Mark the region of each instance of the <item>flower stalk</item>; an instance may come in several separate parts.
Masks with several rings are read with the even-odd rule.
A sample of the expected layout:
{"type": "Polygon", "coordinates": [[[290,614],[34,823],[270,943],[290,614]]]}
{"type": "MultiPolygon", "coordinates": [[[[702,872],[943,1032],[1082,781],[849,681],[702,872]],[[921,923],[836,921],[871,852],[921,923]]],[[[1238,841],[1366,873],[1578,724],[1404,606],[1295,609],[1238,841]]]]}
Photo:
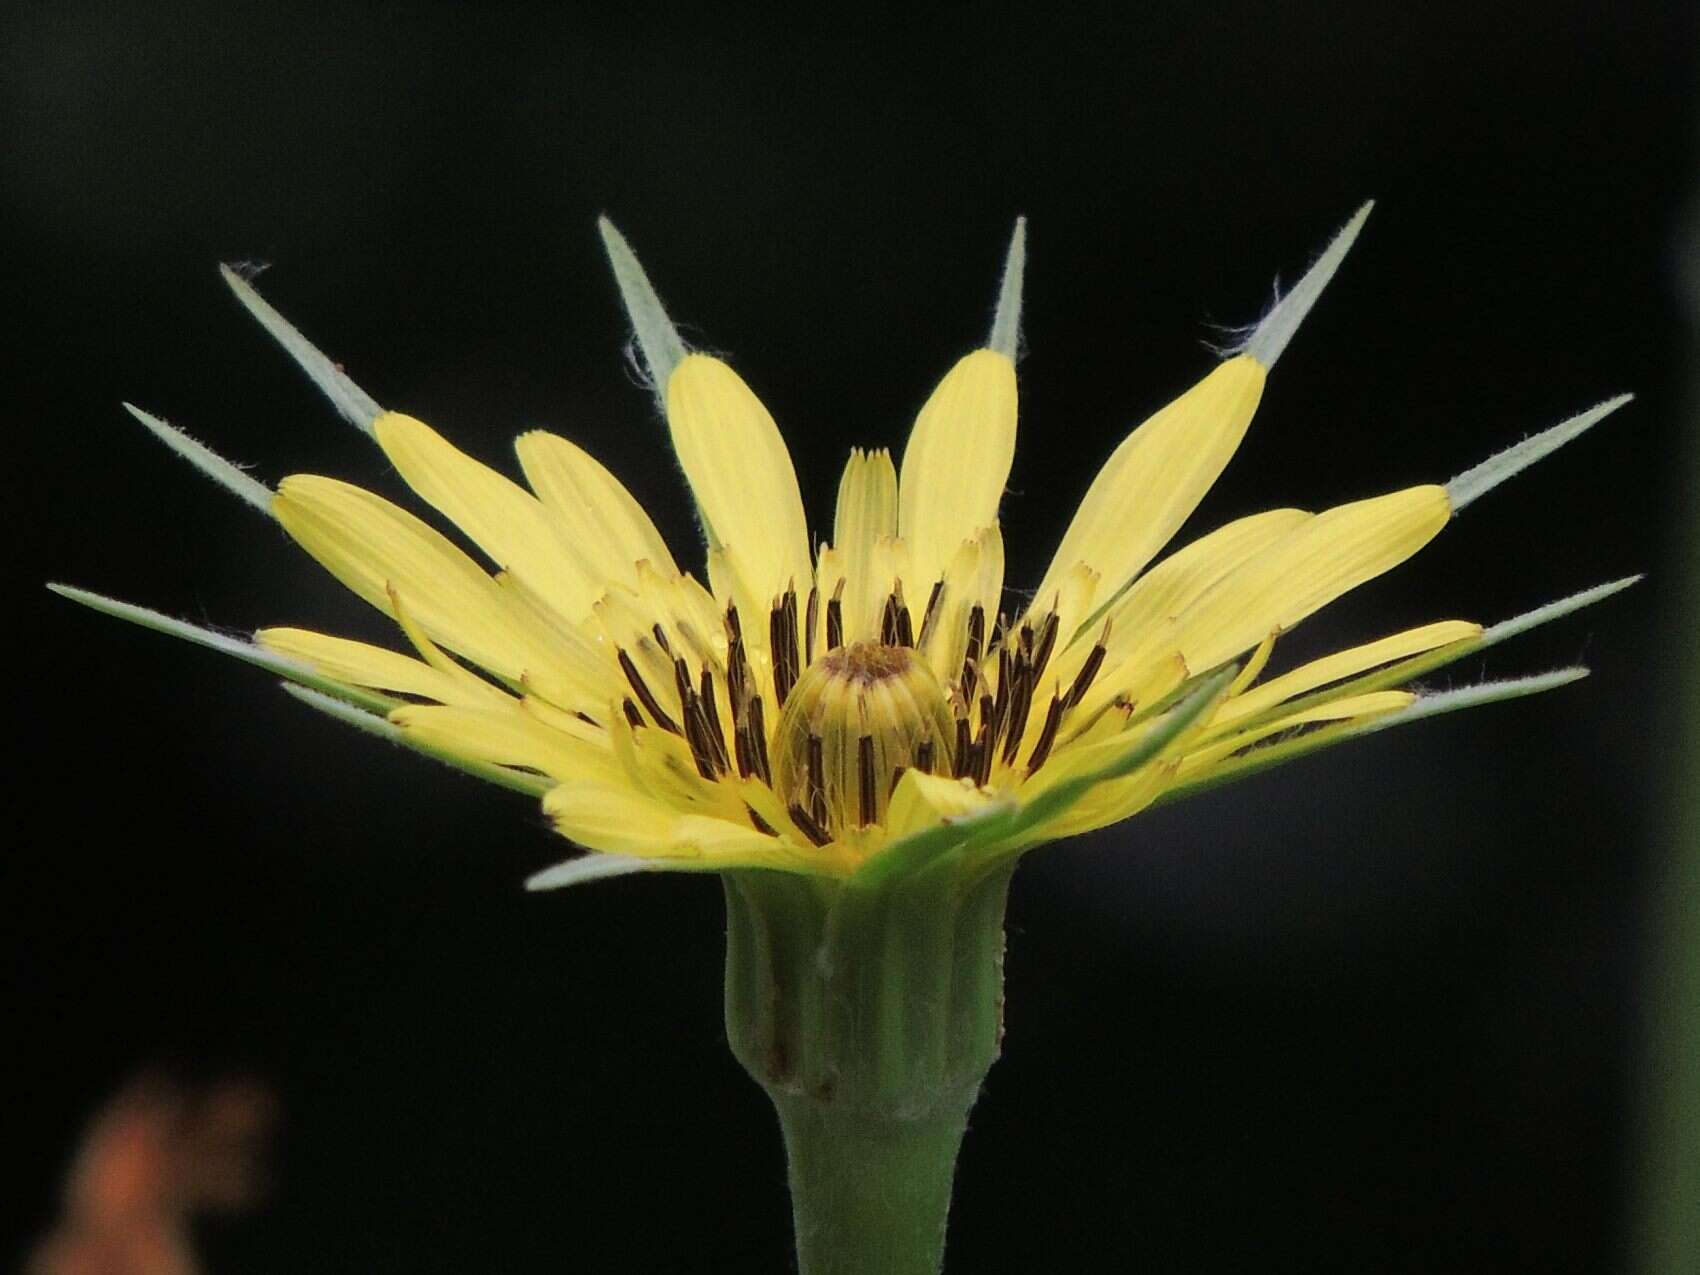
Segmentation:
{"type": "Polygon", "coordinates": [[[761,869],[725,874],[728,920],[725,1023],[734,1054],[774,1102],[786,1145],[799,1268],[803,1275],[936,1275],[942,1259],[954,1168],[970,1109],[1001,1045],[1003,920],[1011,867],[972,877],[950,864],[882,879],[829,883],[761,869]]]}

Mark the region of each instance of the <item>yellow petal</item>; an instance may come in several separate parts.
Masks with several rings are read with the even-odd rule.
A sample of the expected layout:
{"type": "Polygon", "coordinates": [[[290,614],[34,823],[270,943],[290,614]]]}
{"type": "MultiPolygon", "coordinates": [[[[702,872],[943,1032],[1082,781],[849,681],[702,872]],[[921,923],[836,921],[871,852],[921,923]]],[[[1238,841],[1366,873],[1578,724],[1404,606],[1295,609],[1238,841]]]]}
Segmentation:
{"type": "Polygon", "coordinates": [[[448,703],[460,702],[467,698],[461,685],[418,659],[398,652],[361,642],[295,628],[281,627],[259,630],[254,639],[268,649],[299,660],[323,675],[359,686],[394,691],[448,703]]]}
{"type": "Polygon", "coordinates": [[[1213,732],[1253,718],[1299,695],[1375,668],[1457,642],[1472,640],[1482,634],[1481,626],[1467,621],[1443,621],[1411,629],[1313,661],[1228,700],[1218,712],[1212,724],[1213,732]]]}
{"type": "Polygon", "coordinates": [[[559,780],[603,777],[612,781],[619,773],[606,744],[599,746],[551,728],[517,708],[510,710],[458,706],[412,705],[394,711],[389,719],[417,744],[471,760],[532,769],[559,780]]]}
{"type": "Polygon", "coordinates": [[[636,562],[647,560],[663,574],[677,574],[677,569],[663,538],[646,512],[614,475],[586,452],[566,439],[543,431],[532,431],[517,438],[515,448],[523,471],[536,496],[555,515],[570,542],[581,555],[595,577],[631,585],[636,562]]]}
{"type": "Polygon", "coordinates": [[[1348,719],[1366,720],[1408,707],[1416,698],[1413,693],[1402,691],[1381,691],[1338,700],[1286,715],[1190,751],[1183,759],[1178,777],[1189,780],[1235,753],[1273,735],[1307,724],[1348,719]]]}
{"type": "Polygon", "coordinates": [[[374,422],[374,436],[404,479],[421,498],[447,516],[500,567],[511,573],[563,621],[572,624],[586,615],[602,583],[587,572],[577,551],[551,512],[529,493],[504,476],[466,455],[421,421],[390,411],[374,422]]]}
{"type": "Polygon", "coordinates": [[[848,628],[854,627],[857,632],[845,634],[848,642],[861,635],[861,626],[882,606],[891,586],[889,581],[874,581],[874,552],[876,543],[897,536],[897,474],[887,450],[866,451],[855,449],[847,463],[839,486],[833,540],[846,581],[842,605],[848,628]]]}
{"type": "MultiPolygon", "coordinates": [[[[1314,517],[1307,512],[1294,509],[1277,509],[1235,520],[1168,556],[1132,584],[1106,612],[1113,622],[1111,654],[1124,653],[1140,643],[1153,629],[1176,617],[1227,574],[1314,517]]],[[[1094,635],[1088,631],[1082,631],[1082,638],[1094,635]]]]}
{"type": "Polygon", "coordinates": [[[1037,595],[1041,600],[1061,585],[1064,575],[1081,561],[1100,573],[1106,590],[1117,590],[1150,561],[1190,515],[1236,451],[1256,409],[1266,377],[1265,369],[1249,357],[1241,356],[1223,362],[1194,387],[1150,417],[1118,447],[1095,478],[1065,534],[1037,595]]]}
{"type": "Polygon", "coordinates": [[[750,866],[819,871],[827,858],[758,831],[751,825],[695,815],[684,815],[619,786],[574,781],[551,791],[544,799],[544,809],[560,833],[592,850],[666,861],[673,867],[693,864],[707,870],[750,866]]]}
{"type": "Polygon", "coordinates": [[[749,587],[763,604],[763,614],[744,620],[765,622],[765,604],[792,586],[805,593],[812,574],[808,535],[799,488],[789,453],[771,416],[746,384],[724,363],[703,355],[688,355],[675,369],[666,385],[667,414],[675,450],[699,506],[711,544],[736,551],[749,587]]]}
{"type": "Polygon", "coordinates": [[[1127,819],[1152,803],[1172,782],[1178,763],[1171,760],[1151,764],[1125,776],[1107,781],[1062,812],[1054,819],[1029,832],[1023,839],[1022,845],[1031,845],[1081,834],[1127,819]]]}
{"type": "Polygon", "coordinates": [[[589,647],[568,633],[551,629],[444,537],[412,515],[373,494],[340,481],[312,475],[294,475],[281,483],[273,511],[287,532],[349,589],[387,614],[393,614],[387,588],[392,584],[409,599],[414,617],[435,640],[512,682],[531,670],[574,695],[599,703],[605,700],[606,669],[589,647]]]}
{"type": "Polygon", "coordinates": [[[989,808],[1006,804],[1005,800],[978,788],[969,779],[955,779],[910,769],[905,771],[893,792],[885,825],[890,838],[894,841],[940,823],[959,821],[985,813],[989,808]]]}
{"type": "Polygon", "coordinates": [[[1451,512],[1443,487],[1428,485],[1328,509],[1245,562],[1186,610],[1177,623],[1177,646],[1192,669],[1203,671],[1241,654],[1273,629],[1285,630],[1334,599],[1400,563],[1420,549],[1446,524],[1451,512]]]}
{"type": "Polygon", "coordinates": [[[911,586],[925,592],[942,574],[961,541],[980,528],[994,524],[1013,458],[1017,417],[1016,371],[1009,357],[981,349],[965,357],[944,377],[917,417],[904,452],[899,489],[898,533],[909,543],[915,579],[911,586]]]}
{"type": "Polygon", "coordinates": [[[1092,643],[1101,639],[1103,619],[1110,619],[1110,631],[1100,672],[1077,710],[1078,720],[1089,720],[1119,695],[1144,705],[1154,689],[1161,696],[1189,676],[1186,660],[1180,656],[1175,621],[1188,608],[1243,563],[1314,517],[1301,510],[1277,509],[1233,521],[1170,555],[1134,582],[1112,605],[1099,607],[1064,654],[1065,668],[1077,670],[1088,654],[1092,643]]]}

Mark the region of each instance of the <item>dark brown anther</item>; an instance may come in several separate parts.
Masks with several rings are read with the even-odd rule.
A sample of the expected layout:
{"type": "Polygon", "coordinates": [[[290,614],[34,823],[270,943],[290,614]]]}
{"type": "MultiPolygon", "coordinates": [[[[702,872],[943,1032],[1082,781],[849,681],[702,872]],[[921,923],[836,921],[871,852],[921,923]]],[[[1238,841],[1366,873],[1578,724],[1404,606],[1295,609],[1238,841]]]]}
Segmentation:
{"type": "Polygon", "coordinates": [[[808,597],[805,616],[804,645],[805,649],[804,668],[812,664],[815,658],[816,633],[819,616],[820,597],[818,586],[811,586],[808,597]]]}
{"type": "Polygon", "coordinates": [[[1071,708],[1080,702],[1092,684],[1101,667],[1106,655],[1106,648],[1101,641],[1093,646],[1077,674],[1067,694],[1065,707],[1071,708]]]}
{"type": "Polygon", "coordinates": [[[789,813],[793,821],[808,839],[816,846],[825,846],[832,838],[822,823],[799,803],[794,802],[789,805],[789,813]]]}
{"type": "Polygon", "coordinates": [[[877,803],[876,776],[874,770],[874,748],[872,736],[862,735],[858,743],[859,808],[859,826],[866,826],[875,822],[877,813],[877,803]]]}
{"type": "Polygon", "coordinates": [[[1027,771],[1029,775],[1037,771],[1044,763],[1054,744],[1067,703],[1063,696],[1053,696],[1039,737],[1027,764],[1027,771]]]}
{"type": "Polygon", "coordinates": [[[719,715],[712,672],[707,667],[701,670],[698,699],[718,773],[725,774],[730,768],[730,759],[726,750],[725,736],[719,715]]]}
{"type": "Polygon", "coordinates": [[[907,767],[900,765],[894,768],[888,789],[888,800],[895,791],[904,774],[907,772],[907,767]]]}
{"type": "Polygon", "coordinates": [[[954,778],[961,778],[968,774],[969,766],[971,759],[969,753],[971,743],[970,726],[966,717],[958,717],[955,726],[955,746],[952,759],[952,774],[954,778]]]}
{"type": "Polygon", "coordinates": [[[991,728],[989,723],[983,723],[972,749],[974,764],[973,777],[977,786],[984,786],[989,781],[995,747],[995,742],[991,736],[991,728]]]}
{"type": "Polygon", "coordinates": [[[944,581],[942,578],[933,584],[924,612],[917,644],[921,648],[927,645],[933,628],[937,620],[937,614],[944,587],[944,581]]]}
{"type": "Polygon", "coordinates": [[[999,674],[993,715],[994,735],[1000,733],[1009,708],[1011,696],[1012,665],[1007,648],[1000,647],[998,651],[999,674]]]}
{"type": "Polygon", "coordinates": [[[740,779],[748,779],[754,769],[753,760],[753,750],[750,739],[750,731],[747,723],[741,722],[734,727],[733,742],[736,765],[740,779]]]}
{"type": "Polygon", "coordinates": [[[1035,685],[1031,667],[1023,656],[1018,655],[1013,662],[1012,676],[1013,682],[1007,720],[1007,734],[1004,739],[1003,758],[1006,764],[1013,763],[1023,738],[1030,710],[1032,694],[1035,685]]]}
{"type": "Polygon", "coordinates": [[[983,649],[985,630],[985,615],[983,607],[976,603],[970,610],[967,622],[967,641],[965,662],[978,663],[983,649]]]}
{"type": "Polygon", "coordinates": [[[746,810],[753,827],[765,835],[777,835],[776,830],[770,825],[751,807],[746,803],[746,810]]]}
{"type": "Polygon", "coordinates": [[[932,773],[934,761],[934,743],[932,739],[927,739],[920,742],[915,751],[914,762],[916,768],[924,773],[932,773]]]}
{"type": "Polygon", "coordinates": [[[727,674],[729,698],[734,724],[739,721],[748,686],[748,667],[741,636],[733,635],[729,640],[727,659],[727,674]]]}
{"type": "Polygon", "coordinates": [[[1030,624],[1023,623],[1018,632],[1018,644],[1020,652],[1031,662],[1034,646],[1034,632],[1030,624]]]}
{"type": "Polygon", "coordinates": [[[979,699],[980,717],[982,724],[990,723],[993,727],[993,738],[996,739],[997,723],[995,712],[995,702],[990,694],[982,693],[979,699]]]}
{"type": "Polygon", "coordinates": [[[974,661],[965,659],[958,681],[957,690],[965,702],[972,700],[979,682],[979,675],[978,668],[974,661]]]}
{"type": "Polygon", "coordinates": [[[735,603],[729,603],[725,613],[725,626],[729,639],[742,638],[741,621],[735,603]]]}
{"type": "Polygon", "coordinates": [[[907,624],[907,612],[901,601],[900,591],[894,591],[887,599],[881,616],[881,644],[888,646],[902,645],[900,638],[901,631],[899,617],[901,613],[903,619],[903,623],[907,624]]]}
{"type": "Polygon", "coordinates": [[[777,705],[782,708],[800,673],[797,633],[796,595],[794,589],[789,589],[774,606],[770,614],[770,645],[777,705]]]}
{"type": "Polygon", "coordinates": [[[718,776],[715,748],[709,737],[709,728],[700,699],[692,686],[688,666],[685,660],[681,658],[674,663],[676,686],[681,702],[685,738],[690,748],[695,765],[702,779],[713,780],[718,776]]]}
{"type": "Polygon", "coordinates": [[[718,709],[714,678],[711,670],[705,667],[701,671],[700,677],[699,694],[713,739],[718,744],[722,770],[726,769],[725,735],[718,709]]]}
{"type": "Polygon", "coordinates": [[[617,659],[639,701],[657,726],[674,734],[682,734],[681,729],[663,709],[645,682],[628,653],[622,649],[617,652],[617,659]]]}
{"type": "Polygon", "coordinates": [[[752,759],[756,773],[763,783],[772,786],[772,777],[766,740],[763,699],[759,696],[753,696],[749,702],[749,732],[753,755],[752,759]]]}
{"type": "Polygon", "coordinates": [[[643,725],[643,720],[636,704],[628,697],[623,700],[623,711],[629,725],[635,728],[643,725]]]}
{"type": "Polygon", "coordinates": [[[1041,623],[1031,661],[1032,675],[1036,682],[1041,678],[1055,647],[1060,623],[1059,615],[1053,610],[1041,623]]]}
{"type": "Polygon", "coordinates": [[[672,649],[663,626],[658,622],[652,626],[652,632],[657,642],[663,651],[670,655],[672,654],[672,649]]]}
{"type": "MultiPolygon", "coordinates": [[[[825,644],[827,650],[835,650],[844,646],[843,635],[842,604],[841,598],[836,594],[828,601],[826,612],[826,633],[825,644]]],[[[839,587],[841,592],[842,580],[839,587]]]]}
{"type": "Polygon", "coordinates": [[[911,614],[904,597],[901,581],[895,581],[891,601],[895,608],[895,632],[896,640],[893,644],[912,648],[915,644],[911,614]]]}
{"type": "Polygon", "coordinates": [[[591,726],[600,728],[600,723],[586,713],[581,710],[575,710],[573,715],[579,720],[591,726]]]}

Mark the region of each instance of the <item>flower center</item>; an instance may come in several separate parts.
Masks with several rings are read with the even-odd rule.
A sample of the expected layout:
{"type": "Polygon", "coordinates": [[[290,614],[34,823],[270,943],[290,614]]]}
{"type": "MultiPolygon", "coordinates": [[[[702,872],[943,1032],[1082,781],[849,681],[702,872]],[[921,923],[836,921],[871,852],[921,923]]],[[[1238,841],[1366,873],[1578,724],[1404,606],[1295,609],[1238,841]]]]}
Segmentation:
{"type": "Polygon", "coordinates": [[[810,837],[828,840],[841,830],[883,822],[894,786],[906,768],[948,767],[955,726],[945,691],[924,660],[909,646],[859,642],[827,651],[805,669],[787,696],[775,736],[772,787],[810,837]]]}

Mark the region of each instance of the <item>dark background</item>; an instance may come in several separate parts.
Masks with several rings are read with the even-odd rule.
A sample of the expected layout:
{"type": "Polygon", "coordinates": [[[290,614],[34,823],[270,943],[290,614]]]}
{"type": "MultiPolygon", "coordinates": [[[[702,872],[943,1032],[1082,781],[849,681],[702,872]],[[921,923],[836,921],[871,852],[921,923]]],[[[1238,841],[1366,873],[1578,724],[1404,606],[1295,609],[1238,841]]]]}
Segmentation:
{"type": "Polygon", "coordinates": [[[213,1271],[784,1271],[790,1258],[780,1149],[769,1111],[724,1049],[718,982],[724,921],[714,881],[664,876],[528,897],[519,881],[566,851],[528,804],[319,720],[249,670],[79,610],[38,589],[58,578],[222,626],[299,623],[376,637],[385,627],[259,518],[165,453],[117,409],[124,397],[184,426],[265,479],[316,469],[398,493],[399,483],[222,290],[217,260],[265,259],[265,294],[375,394],[504,466],[512,434],[543,425],[581,441],[626,479],[681,551],[695,538],[662,428],[623,364],[624,323],[593,232],[599,211],[617,218],[688,331],[729,355],[785,426],[818,528],[851,443],[898,445],[930,384],[984,333],[1011,218],[1031,217],[1022,439],[1003,512],[1012,583],[1032,582],[1096,466],[1131,425],[1207,369],[1210,324],[1251,321],[1364,197],[1381,200],[1360,246],[1277,370],[1250,439],[1187,533],[1269,505],[1324,505],[1451,475],[1531,431],[1628,387],[1641,397],[1598,431],[1468,511],[1428,552],[1294,634],[1280,660],[1450,615],[1494,621],[1600,580],[1647,569],[1640,589],[1441,676],[1450,685],[1586,660],[1595,676],[1557,694],[1395,731],[1032,857],[1013,890],[1008,1039],[969,1134],[952,1227],[953,1270],[1620,1270],[1631,1230],[1649,905],[1668,849],[1672,680],[1695,640],[1673,605],[1685,402],[1680,230],[1693,170],[1696,26],[1687,3],[986,6],[754,16],[518,6],[10,4],[0,22],[8,295],[14,633],[7,963],[15,980],[5,1156],[29,1187],[5,1209],[4,1262],[49,1222],[58,1180],[88,1112],[138,1066],[249,1067],[275,1084],[287,1113],[272,1204],[208,1234],[213,1271]]]}

